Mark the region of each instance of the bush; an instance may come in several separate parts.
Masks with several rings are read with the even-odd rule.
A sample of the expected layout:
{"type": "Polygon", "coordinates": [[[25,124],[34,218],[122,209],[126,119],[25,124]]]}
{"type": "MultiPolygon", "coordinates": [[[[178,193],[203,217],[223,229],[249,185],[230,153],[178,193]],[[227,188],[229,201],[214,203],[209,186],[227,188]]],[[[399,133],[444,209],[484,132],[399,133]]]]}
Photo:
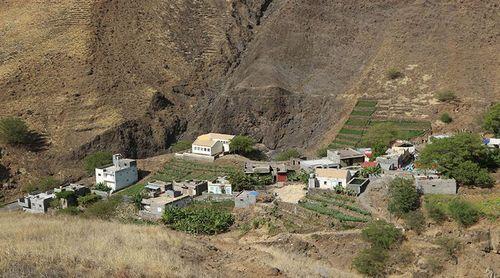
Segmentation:
{"type": "Polygon", "coordinates": [[[438,205],[434,202],[426,202],[425,205],[425,207],[430,218],[434,220],[435,222],[439,224],[443,222],[447,219],[446,213],[443,208],[438,205]]]}
{"type": "Polygon", "coordinates": [[[453,258],[457,253],[460,250],[461,246],[460,242],[456,239],[448,237],[442,237],[437,239],[436,239],[435,243],[440,246],[443,250],[446,256],[450,257],[448,258],[453,258]]]}
{"type": "Polygon", "coordinates": [[[108,219],[112,218],[115,214],[118,206],[122,203],[122,198],[119,196],[113,196],[105,200],[104,200],[96,202],[88,207],[84,212],[84,216],[91,217],[93,217],[103,219],[108,219]]]}
{"type": "Polygon", "coordinates": [[[105,183],[101,182],[102,183],[97,183],[94,187],[95,190],[101,191],[108,192],[112,190],[112,188],[108,187],[105,183]]]}
{"type": "Polygon", "coordinates": [[[246,174],[241,171],[234,171],[229,174],[228,179],[231,184],[233,188],[233,191],[252,190],[256,189],[257,187],[261,187],[267,185],[273,184],[273,178],[271,174],[265,175],[254,175],[246,174]]]}
{"type": "Polygon", "coordinates": [[[456,100],[457,98],[454,92],[450,91],[441,91],[437,93],[436,92],[436,97],[439,101],[444,102],[448,102],[456,100]]]}
{"type": "Polygon", "coordinates": [[[78,197],[78,204],[84,207],[87,207],[92,204],[95,203],[101,199],[101,196],[94,194],[89,194],[89,195],[78,197]]]}
{"type": "Polygon", "coordinates": [[[402,217],[404,218],[407,229],[414,230],[417,234],[421,234],[425,229],[425,225],[426,223],[424,215],[419,211],[412,211],[407,213],[402,217]]]}
{"type": "Polygon", "coordinates": [[[94,174],[95,172],[95,168],[103,167],[104,166],[112,163],[112,153],[110,152],[100,151],[89,155],[84,159],[84,166],[86,171],[90,174],[94,174]]]}
{"type": "Polygon", "coordinates": [[[384,270],[386,266],[386,262],[389,256],[388,257],[387,251],[381,248],[372,247],[372,248],[362,250],[354,259],[352,263],[353,267],[359,272],[363,274],[367,275],[371,277],[378,277],[383,276],[384,270]]]}
{"type": "Polygon", "coordinates": [[[463,226],[467,227],[474,224],[479,221],[480,216],[480,212],[474,208],[471,204],[465,201],[458,199],[454,199],[449,203],[448,208],[451,217],[456,221],[463,226]]]}
{"type": "Polygon", "coordinates": [[[293,158],[299,158],[301,155],[299,151],[295,149],[288,149],[280,153],[276,156],[276,160],[279,161],[284,161],[289,160],[293,158]]]}
{"type": "Polygon", "coordinates": [[[450,123],[452,122],[452,118],[448,113],[444,113],[440,116],[440,120],[444,123],[450,123]]]}
{"type": "Polygon", "coordinates": [[[64,199],[68,200],[71,199],[75,199],[76,197],[76,195],[74,191],[62,190],[64,191],[56,192],[55,194],[56,198],[60,199],[64,199]]]}
{"type": "Polygon", "coordinates": [[[489,174],[487,170],[481,168],[478,164],[471,161],[464,161],[457,166],[453,171],[453,177],[458,181],[465,185],[475,185],[481,187],[491,187],[494,183],[493,179],[489,174]]]}
{"type": "Polygon", "coordinates": [[[328,147],[323,147],[321,148],[316,151],[316,155],[321,158],[324,157],[328,156],[327,155],[327,153],[328,147]]]}
{"type": "Polygon", "coordinates": [[[403,73],[398,70],[399,69],[393,68],[389,68],[391,69],[388,69],[386,74],[388,78],[392,80],[397,79],[401,77],[403,77],[403,73]]]}
{"type": "Polygon", "coordinates": [[[295,182],[297,181],[306,184],[308,184],[309,176],[310,176],[309,173],[306,172],[302,170],[301,170],[298,172],[294,171],[290,172],[287,174],[287,178],[289,181],[293,181],[295,182]]]}
{"type": "Polygon", "coordinates": [[[249,154],[253,152],[254,150],[255,141],[250,137],[249,136],[237,135],[230,142],[230,150],[235,153],[243,155],[249,154]]]}
{"type": "Polygon", "coordinates": [[[500,103],[496,103],[488,110],[484,117],[482,126],[485,130],[494,134],[496,135],[494,136],[500,137],[500,103]]]}
{"type": "Polygon", "coordinates": [[[203,207],[185,208],[181,208],[170,206],[168,206],[163,216],[163,222],[176,230],[179,230],[194,234],[206,234],[211,235],[227,231],[234,222],[234,218],[230,213],[220,209],[203,207]]]}
{"type": "Polygon", "coordinates": [[[8,117],[0,119],[0,142],[7,144],[13,145],[24,144],[28,143],[29,139],[29,135],[30,133],[28,128],[26,124],[22,119],[15,117],[8,117]]]}
{"type": "Polygon", "coordinates": [[[419,207],[419,195],[417,191],[413,181],[408,179],[397,177],[389,183],[389,193],[390,199],[388,204],[388,208],[389,212],[396,214],[397,216],[401,216],[414,210],[419,207]]]}
{"type": "Polygon", "coordinates": [[[385,249],[389,249],[395,244],[402,240],[402,234],[400,230],[396,228],[393,224],[385,222],[384,220],[376,220],[368,224],[362,231],[362,235],[363,239],[371,243],[373,248],[374,247],[385,249]]]}
{"type": "Polygon", "coordinates": [[[171,146],[171,151],[176,152],[184,151],[190,149],[193,142],[185,140],[181,140],[175,143],[171,146]]]}
{"type": "Polygon", "coordinates": [[[380,167],[376,166],[377,167],[367,167],[363,169],[360,171],[360,175],[365,178],[366,178],[370,175],[375,174],[380,174],[382,173],[382,169],[380,167]]]}

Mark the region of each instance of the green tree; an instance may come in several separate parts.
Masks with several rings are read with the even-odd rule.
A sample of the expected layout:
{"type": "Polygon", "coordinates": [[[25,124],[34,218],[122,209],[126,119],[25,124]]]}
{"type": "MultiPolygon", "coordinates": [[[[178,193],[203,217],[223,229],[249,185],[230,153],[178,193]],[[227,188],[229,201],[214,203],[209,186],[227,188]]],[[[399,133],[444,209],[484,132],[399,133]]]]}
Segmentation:
{"type": "Polygon", "coordinates": [[[399,138],[400,132],[397,126],[393,123],[379,123],[370,127],[367,131],[363,137],[363,143],[368,146],[372,147],[373,151],[373,157],[377,157],[385,153],[387,149],[391,144],[395,140],[399,138]]]}
{"type": "Polygon", "coordinates": [[[104,166],[112,163],[112,154],[111,152],[103,151],[98,151],[85,157],[84,161],[84,165],[85,169],[89,174],[93,174],[95,172],[95,168],[103,167],[104,166]]]}
{"type": "Polygon", "coordinates": [[[440,116],[440,120],[444,123],[451,123],[453,120],[451,116],[447,113],[444,113],[440,116]]]}
{"type": "Polygon", "coordinates": [[[323,147],[321,148],[316,151],[316,155],[321,158],[322,157],[326,157],[327,155],[327,153],[328,147],[323,147]]]}
{"type": "Polygon", "coordinates": [[[171,151],[176,152],[184,151],[190,149],[193,142],[185,140],[181,140],[175,143],[171,146],[171,151]]]}
{"type": "Polygon", "coordinates": [[[29,129],[25,122],[21,119],[16,117],[7,117],[0,119],[0,142],[6,144],[15,145],[24,144],[28,143],[29,139],[29,133],[30,135],[29,129]]]}
{"type": "Polygon", "coordinates": [[[243,155],[248,154],[253,152],[254,150],[255,141],[250,137],[249,136],[237,135],[230,142],[230,150],[235,153],[243,155]]]}
{"type": "Polygon", "coordinates": [[[495,162],[495,151],[491,151],[483,144],[480,136],[476,134],[466,133],[459,133],[452,137],[434,140],[433,143],[425,146],[421,153],[417,164],[422,168],[433,169],[437,170],[447,177],[455,178],[459,183],[467,185],[491,186],[492,180],[489,176],[486,170],[488,167],[495,168],[498,166],[495,162]]]}
{"type": "Polygon", "coordinates": [[[419,206],[419,195],[414,184],[413,180],[398,177],[390,182],[389,187],[389,195],[390,199],[388,205],[388,210],[392,213],[396,214],[397,216],[401,216],[411,211],[416,210],[419,206]]]}
{"type": "Polygon", "coordinates": [[[394,226],[394,225],[383,220],[375,220],[367,225],[362,231],[362,235],[363,239],[371,243],[372,247],[376,247],[384,249],[389,249],[395,245],[393,244],[399,243],[402,239],[402,235],[401,231],[394,226]]]}
{"type": "Polygon", "coordinates": [[[294,158],[298,158],[301,156],[300,152],[296,149],[288,149],[278,154],[275,159],[278,161],[285,161],[294,158]]]}
{"type": "Polygon", "coordinates": [[[480,212],[476,209],[469,203],[465,201],[458,199],[454,199],[449,203],[448,208],[451,217],[456,221],[463,226],[467,227],[473,225],[479,220],[480,216],[480,212]]]}
{"type": "Polygon", "coordinates": [[[484,118],[482,126],[485,130],[494,134],[498,137],[500,136],[500,103],[497,103],[490,107],[490,108],[485,115],[484,118]]]}

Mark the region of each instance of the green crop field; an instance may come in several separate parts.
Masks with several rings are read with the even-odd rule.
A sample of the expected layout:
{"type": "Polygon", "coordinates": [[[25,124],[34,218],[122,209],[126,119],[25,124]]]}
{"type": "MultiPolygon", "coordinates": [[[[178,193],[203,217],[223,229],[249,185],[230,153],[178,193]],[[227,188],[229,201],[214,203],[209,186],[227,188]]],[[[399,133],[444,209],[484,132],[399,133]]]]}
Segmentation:
{"type": "Polygon", "coordinates": [[[189,161],[177,159],[173,159],[164,166],[164,169],[155,175],[154,174],[154,179],[165,181],[197,180],[211,180],[216,178],[220,176],[224,176],[236,170],[236,167],[226,166],[222,166],[216,165],[212,163],[205,163],[189,161]]]}
{"type": "Polygon", "coordinates": [[[358,100],[357,105],[356,103],[356,107],[374,107],[376,106],[378,102],[375,100],[358,100]]]}
{"type": "Polygon", "coordinates": [[[321,193],[308,194],[304,200],[299,204],[303,207],[317,213],[329,216],[342,222],[359,222],[361,223],[368,222],[371,216],[371,213],[356,206],[355,201],[352,197],[328,192],[323,192],[321,193]]]}

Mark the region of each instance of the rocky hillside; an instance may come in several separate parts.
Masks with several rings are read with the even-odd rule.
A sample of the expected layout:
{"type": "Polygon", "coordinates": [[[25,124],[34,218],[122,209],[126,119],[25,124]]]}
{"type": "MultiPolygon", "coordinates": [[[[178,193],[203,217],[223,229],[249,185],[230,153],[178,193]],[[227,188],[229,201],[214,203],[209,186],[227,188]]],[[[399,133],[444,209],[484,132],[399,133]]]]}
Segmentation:
{"type": "Polygon", "coordinates": [[[250,134],[272,149],[294,146],[308,148],[322,142],[361,95],[384,101],[388,117],[417,118],[435,121],[442,111],[449,111],[456,123],[445,127],[434,124],[435,129],[474,128],[476,118],[492,101],[500,99],[499,30],[499,5],[492,1],[405,1],[245,0],[179,0],[117,1],[105,0],[25,1],[3,0],[0,5],[0,116],[17,115],[25,119],[34,130],[46,138],[45,146],[36,152],[4,151],[3,164],[14,172],[38,173],[43,164],[43,174],[58,174],[62,176],[78,176],[79,171],[63,170],[70,161],[77,160],[93,150],[108,149],[137,157],[144,157],[163,152],[179,138],[191,139],[202,131],[213,131],[250,134]],[[460,101],[453,104],[439,104],[433,99],[434,92],[445,89],[455,91],[460,101]],[[404,76],[396,80],[387,80],[386,73],[389,68],[399,69],[404,76]]]}

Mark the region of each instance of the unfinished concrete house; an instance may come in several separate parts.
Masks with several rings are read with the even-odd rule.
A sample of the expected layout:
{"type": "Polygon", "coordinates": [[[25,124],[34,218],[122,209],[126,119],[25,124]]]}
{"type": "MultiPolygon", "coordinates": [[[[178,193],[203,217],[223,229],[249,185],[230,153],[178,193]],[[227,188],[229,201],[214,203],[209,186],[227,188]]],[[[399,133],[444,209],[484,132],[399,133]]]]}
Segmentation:
{"type": "Polygon", "coordinates": [[[213,181],[209,181],[208,184],[208,193],[212,194],[216,194],[218,195],[223,194],[228,195],[232,195],[232,186],[230,182],[228,181],[226,177],[219,177],[213,181]]]}
{"type": "Polygon", "coordinates": [[[137,164],[136,160],[123,158],[120,154],[114,154],[113,157],[113,165],[97,168],[95,170],[96,184],[103,183],[107,186],[111,188],[113,192],[117,191],[133,184],[137,182],[138,178],[138,173],[137,164]]]}
{"type": "Polygon", "coordinates": [[[258,192],[254,191],[243,191],[237,195],[234,200],[235,204],[235,208],[247,208],[256,204],[257,198],[259,194],[258,192]]]}
{"type": "Polygon", "coordinates": [[[173,189],[176,191],[180,191],[182,195],[196,196],[200,196],[203,192],[208,190],[208,185],[207,181],[186,181],[182,182],[173,182],[173,189]]]}
{"type": "Polygon", "coordinates": [[[43,193],[33,194],[29,194],[26,196],[18,199],[18,204],[22,207],[23,211],[29,212],[32,213],[46,213],[50,205],[50,203],[55,197],[54,193],[49,192],[45,192],[43,193]]]}
{"type": "Polygon", "coordinates": [[[360,152],[351,148],[344,148],[346,149],[332,150],[327,150],[327,158],[343,167],[351,166],[355,165],[359,165],[365,161],[365,154],[362,152],[360,152]]]}
{"type": "Polygon", "coordinates": [[[457,184],[455,179],[449,179],[441,177],[437,175],[421,175],[415,177],[415,185],[418,191],[425,195],[426,194],[442,194],[453,195],[457,194],[457,184]]]}

